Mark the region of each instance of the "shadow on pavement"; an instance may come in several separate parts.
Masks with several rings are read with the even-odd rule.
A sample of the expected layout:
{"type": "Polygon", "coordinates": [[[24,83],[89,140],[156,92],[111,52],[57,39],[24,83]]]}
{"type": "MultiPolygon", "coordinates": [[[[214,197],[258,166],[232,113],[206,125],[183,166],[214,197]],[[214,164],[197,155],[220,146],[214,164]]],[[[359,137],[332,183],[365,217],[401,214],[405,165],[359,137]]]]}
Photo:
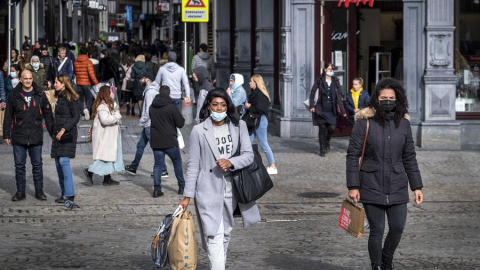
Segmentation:
{"type": "Polygon", "coordinates": [[[316,270],[320,269],[325,270],[347,270],[348,268],[343,267],[317,261],[283,254],[277,254],[269,256],[264,261],[269,264],[272,268],[279,269],[293,269],[312,270],[316,270]]]}

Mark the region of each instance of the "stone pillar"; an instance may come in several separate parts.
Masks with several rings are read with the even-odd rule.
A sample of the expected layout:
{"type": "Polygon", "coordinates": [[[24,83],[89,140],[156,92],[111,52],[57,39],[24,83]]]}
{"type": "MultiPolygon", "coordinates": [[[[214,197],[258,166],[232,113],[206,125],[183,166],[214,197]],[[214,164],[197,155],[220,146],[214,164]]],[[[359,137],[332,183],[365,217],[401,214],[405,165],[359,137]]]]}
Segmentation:
{"type": "Polygon", "coordinates": [[[425,63],[425,74],[423,78],[425,86],[425,108],[423,117],[424,121],[420,126],[421,134],[421,146],[431,149],[460,149],[461,145],[461,132],[460,123],[455,121],[456,116],[455,107],[456,76],[454,74],[454,0],[426,0],[426,16],[425,39],[426,52],[425,63]]]}
{"type": "Polygon", "coordinates": [[[264,79],[268,91],[273,103],[274,86],[275,82],[274,81],[274,8],[275,0],[257,0],[256,3],[256,22],[257,20],[256,29],[256,45],[255,56],[256,66],[254,70],[254,73],[260,74],[264,79]]]}
{"type": "Polygon", "coordinates": [[[234,72],[243,75],[245,81],[243,85],[248,94],[249,86],[249,82],[251,75],[252,64],[251,61],[251,55],[253,52],[254,48],[251,48],[251,15],[251,0],[236,0],[235,3],[235,35],[234,58],[234,72]]]}
{"type": "Polygon", "coordinates": [[[230,7],[231,1],[215,1],[214,3],[216,12],[214,18],[215,18],[216,32],[216,85],[219,87],[225,88],[229,85],[230,67],[231,63],[230,58],[230,54],[233,49],[230,45],[230,40],[231,36],[230,31],[230,7]]]}
{"type": "Polygon", "coordinates": [[[310,89],[314,81],[314,62],[315,48],[314,44],[315,30],[314,24],[315,20],[315,0],[282,0],[281,52],[280,83],[280,102],[283,115],[276,118],[276,133],[282,137],[292,137],[296,136],[305,137],[315,137],[317,130],[312,126],[311,117],[311,113],[304,108],[303,101],[310,95],[310,89]]]}

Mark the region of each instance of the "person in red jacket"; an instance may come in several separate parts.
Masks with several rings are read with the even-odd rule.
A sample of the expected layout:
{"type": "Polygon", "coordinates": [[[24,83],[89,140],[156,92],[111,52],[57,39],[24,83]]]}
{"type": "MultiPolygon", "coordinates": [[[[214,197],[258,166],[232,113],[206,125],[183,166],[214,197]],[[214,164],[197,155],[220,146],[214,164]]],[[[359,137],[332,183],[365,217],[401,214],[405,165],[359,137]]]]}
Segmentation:
{"type": "Polygon", "coordinates": [[[76,78],[77,90],[80,97],[79,99],[80,103],[80,111],[82,115],[82,119],[89,120],[93,100],[93,96],[90,90],[93,85],[97,85],[99,83],[95,75],[93,65],[88,56],[88,49],[83,46],[80,50],[80,54],[77,59],[74,63],[74,69],[76,78]]]}

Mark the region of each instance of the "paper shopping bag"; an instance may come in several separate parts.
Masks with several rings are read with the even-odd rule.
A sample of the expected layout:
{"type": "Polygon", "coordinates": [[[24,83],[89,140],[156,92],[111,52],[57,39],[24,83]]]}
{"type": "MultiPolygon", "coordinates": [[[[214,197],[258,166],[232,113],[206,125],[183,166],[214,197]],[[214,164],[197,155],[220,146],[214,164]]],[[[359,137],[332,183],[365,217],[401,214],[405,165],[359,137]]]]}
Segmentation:
{"type": "Polygon", "coordinates": [[[55,108],[57,101],[58,98],[55,95],[55,91],[54,89],[52,90],[45,90],[44,92],[52,108],[52,112],[55,112],[55,108]]]}
{"type": "Polygon", "coordinates": [[[197,265],[197,256],[198,246],[196,236],[195,234],[194,221],[193,217],[190,211],[187,211],[179,216],[174,218],[167,251],[170,266],[173,270],[196,269],[197,265]]]}
{"type": "Polygon", "coordinates": [[[3,108],[1,109],[0,110],[0,136],[3,136],[3,126],[5,114],[5,109],[3,108]]]}
{"type": "Polygon", "coordinates": [[[338,225],[341,229],[345,231],[358,238],[364,234],[364,226],[365,213],[364,209],[356,205],[352,202],[347,199],[343,199],[338,225]]]}

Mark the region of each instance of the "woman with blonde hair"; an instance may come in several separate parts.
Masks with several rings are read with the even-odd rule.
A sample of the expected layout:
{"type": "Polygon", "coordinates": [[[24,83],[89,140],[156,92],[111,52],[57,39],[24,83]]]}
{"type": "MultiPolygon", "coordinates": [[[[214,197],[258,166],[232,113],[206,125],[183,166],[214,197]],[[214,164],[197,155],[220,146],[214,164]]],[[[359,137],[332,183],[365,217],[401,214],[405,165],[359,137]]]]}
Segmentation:
{"type": "Polygon", "coordinates": [[[72,169],[71,170],[70,159],[75,158],[78,132],[77,125],[80,119],[79,104],[78,100],[79,96],[72,87],[68,74],[64,74],[58,76],[55,80],[54,86],[55,90],[55,95],[58,99],[56,105],[54,113],[54,131],[56,134],[52,141],[51,157],[55,159],[55,163],[59,179],[59,183],[61,190],[61,196],[54,201],[58,203],[63,203],[67,200],[74,201],[75,196],[72,169]]]}
{"type": "Polygon", "coordinates": [[[119,111],[119,107],[114,100],[114,94],[111,90],[110,86],[102,86],[99,91],[97,96],[92,106],[92,117],[94,120],[92,131],[92,146],[94,163],[83,171],[91,184],[93,184],[93,173],[104,177],[103,186],[114,185],[118,185],[120,182],[112,180],[111,175],[115,171],[119,172],[123,171],[125,167],[123,161],[121,139],[121,134],[119,125],[122,117],[119,111]]]}
{"type": "Polygon", "coordinates": [[[249,85],[252,90],[248,98],[248,102],[245,103],[245,107],[248,111],[246,114],[246,121],[249,128],[250,138],[252,144],[257,135],[260,147],[265,154],[269,163],[266,171],[270,174],[276,174],[278,173],[272,151],[267,140],[268,120],[267,118],[269,106],[271,101],[262,76],[255,73],[251,78],[249,85]]]}

